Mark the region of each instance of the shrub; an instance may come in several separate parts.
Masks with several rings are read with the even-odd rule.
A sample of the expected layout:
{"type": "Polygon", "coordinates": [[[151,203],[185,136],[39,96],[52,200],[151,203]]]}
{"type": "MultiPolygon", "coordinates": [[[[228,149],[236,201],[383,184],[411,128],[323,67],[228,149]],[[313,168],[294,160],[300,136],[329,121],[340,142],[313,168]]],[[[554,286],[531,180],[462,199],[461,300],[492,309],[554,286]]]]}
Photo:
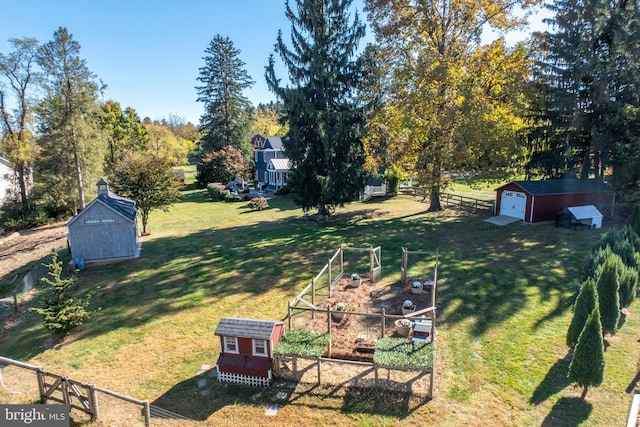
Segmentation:
{"type": "Polygon", "coordinates": [[[62,335],[75,327],[82,325],[91,315],[86,309],[89,304],[90,296],[84,298],[74,297],[71,293],[76,284],[74,276],[66,279],[62,279],[62,261],[57,261],[57,253],[52,252],[51,257],[51,264],[44,264],[49,270],[47,274],[49,276],[41,279],[43,283],[49,286],[49,296],[42,298],[40,308],[31,308],[31,311],[41,314],[44,318],[44,326],[56,334],[62,335]]]}
{"type": "Polygon", "coordinates": [[[290,187],[286,186],[282,187],[280,187],[276,192],[275,194],[278,195],[287,195],[292,193],[292,191],[290,187]]]}
{"type": "Polygon", "coordinates": [[[602,327],[598,307],[597,306],[589,316],[577,342],[572,360],[569,366],[568,378],[571,382],[583,387],[583,392],[581,398],[585,398],[589,387],[601,385],[604,380],[605,359],[604,358],[604,345],[602,333],[602,327]]]}
{"type": "Polygon", "coordinates": [[[619,273],[619,289],[620,307],[627,307],[636,299],[636,289],[638,282],[639,275],[637,270],[624,265],[619,273]]]}
{"type": "Polygon", "coordinates": [[[616,334],[620,312],[619,294],[618,293],[619,287],[618,266],[621,264],[618,257],[618,260],[612,256],[605,261],[596,283],[598,296],[598,303],[601,319],[602,329],[607,333],[616,334]]]}
{"type": "Polygon", "coordinates": [[[267,208],[268,204],[267,200],[263,197],[255,197],[250,200],[249,205],[248,205],[250,209],[255,210],[263,210],[267,208]]]}
{"type": "Polygon", "coordinates": [[[322,334],[317,332],[292,329],[283,336],[275,348],[275,352],[279,354],[291,354],[316,357],[322,356],[325,352],[331,337],[331,335],[327,333],[322,334]]]}
{"type": "Polygon", "coordinates": [[[207,185],[207,191],[212,201],[223,201],[227,200],[230,196],[230,194],[222,184],[218,183],[212,183],[207,185]]]}
{"type": "Polygon", "coordinates": [[[574,311],[572,319],[567,332],[566,341],[567,345],[571,347],[575,346],[589,316],[598,303],[598,297],[595,282],[592,278],[587,278],[582,284],[574,305],[574,311]]]}

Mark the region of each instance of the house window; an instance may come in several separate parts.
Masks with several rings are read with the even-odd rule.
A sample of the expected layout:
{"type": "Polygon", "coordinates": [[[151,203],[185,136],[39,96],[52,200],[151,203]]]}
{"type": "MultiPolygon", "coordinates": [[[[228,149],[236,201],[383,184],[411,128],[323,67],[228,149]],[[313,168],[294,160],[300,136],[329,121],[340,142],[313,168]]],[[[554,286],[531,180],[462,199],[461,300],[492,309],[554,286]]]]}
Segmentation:
{"type": "Polygon", "coordinates": [[[256,356],[267,356],[267,344],[265,340],[261,340],[255,339],[253,341],[253,355],[256,356]]]}
{"type": "Polygon", "coordinates": [[[237,337],[231,337],[225,336],[224,339],[225,348],[225,352],[230,353],[239,353],[237,337]]]}

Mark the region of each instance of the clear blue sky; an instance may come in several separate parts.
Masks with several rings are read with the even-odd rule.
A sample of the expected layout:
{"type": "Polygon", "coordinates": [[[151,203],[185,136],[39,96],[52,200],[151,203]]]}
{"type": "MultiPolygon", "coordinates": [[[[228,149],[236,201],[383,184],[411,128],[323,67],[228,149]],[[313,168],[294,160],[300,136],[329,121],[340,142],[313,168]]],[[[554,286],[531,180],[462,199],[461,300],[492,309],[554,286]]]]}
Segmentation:
{"type": "MultiPolygon", "coordinates": [[[[288,33],[290,24],[284,15],[285,0],[159,0],[153,1],[131,0],[0,0],[0,52],[7,54],[10,49],[7,40],[11,38],[34,37],[42,43],[49,41],[58,27],[65,26],[82,47],[80,53],[91,71],[108,86],[103,98],[119,102],[122,106],[135,108],[141,118],[162,119],[174,113],[197,125],[204,105],[195,101],[198,71],[204,64],[204,51],[216,34],[229,37],[240,52],[239,56],[255,85],[244,93],[254,105],[276,99],[264,82],[264,70],[269,54],[273,52],[278,30],[288,33]]],[[[353,3],[361,8],[363,1],[357,0],[353,3]]],[[[366,16],[360,11],[361,20],[366,23],[366,16]]],[[[281,70],[281,76],[286,78],[285,72],[281,70]]]]}

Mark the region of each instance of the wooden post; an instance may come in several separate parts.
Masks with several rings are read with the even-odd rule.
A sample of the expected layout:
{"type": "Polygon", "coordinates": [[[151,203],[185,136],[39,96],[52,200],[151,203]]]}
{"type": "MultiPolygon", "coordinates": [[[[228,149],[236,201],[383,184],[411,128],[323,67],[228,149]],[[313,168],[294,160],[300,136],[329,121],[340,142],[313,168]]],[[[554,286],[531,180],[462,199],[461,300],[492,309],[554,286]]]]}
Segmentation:
{"type": "Polygon", "coordinates": [[[340,249],[340,269],[341,273],[344,273],[344,252],[341,246],[340,249]]]}
{"type": "Polygon", "coordinates": [[[151,419],[150,410],[150,405],[148,400],[143,401],[143,414],[145,421],[145,427],[150,427],[150,417],[151,419]]]}
{"type": "Polygon", "coordinates": [[[18,313],[18,307],[17,292],[14,292],[13,295],[14,305],[14,309],[15,313],[18,313]]]}
{"type": "Polygon", "coordinates": [[[292,362],[293,374],[295,379],[298,380],[297,373],[297,358],[294,354],[292,362]]]}
{"type": "Polygon", "coordinates": [[[377,388],[379,385],[379,377],[378,368],[377,364],[374,364],[374,386],[377,388]]]}
{"type": "Polygon", "coordinates": [[[432,400],[433,398],[434,380],[435,369],[432,366],[430,377],[430,386],[429,395],[432,400]]]}
{"type": "Polygon", "coordinates": [[[370,261],[369,276],[372,283],[374,282],[374,260],[373,247],[370,247],[369,256],[370,254],[370,261]]]}
{"type": "Polygon", "coordinates": [[[90,383],[89,385],[88,383],[89,399],[89,403],[92,410],[92,414],[91,417],[92,421],[94,421],[99,418],[99,410],[98,401],[95,389],[95,385],[94,383],[90,383]]]}
{"type": "Polygon", "coordinates": [[[43,404],[47,403],[46,402],[44,382],[44,371],[40,369],[39,369],[35,372],[37,372],[37,378],[40,396],[40,402],[43,404]]]}
{"type": "MultiPolygon", "coordinates": [[[[315,278],[316,277],[312,278],[311,286],[312,294],[312,305],[314,306],[316,305],[315,296],[315,278]]],[[[312,312],[312,318],[314,321],[316,317],[316,313],[314,309],[312,312]]]]}
{"type": "Polygon", "coordinates": [[[386,313],[385,308],[382,308],[381,316],[382,328],[382,333],[381,338],[384,338],[385,336],[386,322],[386,313]]]}
{"type": "Polygon", "coordinates": [[[292,316],[291,303],[292,302],[288,301],[288,327],[290,332],[292,328],[292,316]]]}
{"type": "Polygon", "coordinates": [[[331,308],[327,307],[327,316],[328,328],[328,332],[330,337],[328,347],[328,357],[331,358],[332,356],[332,348],[331,329],[331,316],[330,309],[331,308]]]}
{"type": "Polygon", "coordinates": [[[280,377],[281,371],[280,365],[280,361],[279,354],[275,352],[274,357],[275,371],[275,375],[276,377],[280,377]]]}
{"type": "Polygon", "coordinates": [[[317,367],[317,379],[318,377],[317,384],[320,385],[321,383],[321,361],[320,357],[316,357],[317,367]]]}
{"type": "Polygon", "coordinates": [[[332,296],[332,272],[331,259],[329,259],[328,264],[328,278],[329,294],[329,298],[333,297],[332,296]]]}

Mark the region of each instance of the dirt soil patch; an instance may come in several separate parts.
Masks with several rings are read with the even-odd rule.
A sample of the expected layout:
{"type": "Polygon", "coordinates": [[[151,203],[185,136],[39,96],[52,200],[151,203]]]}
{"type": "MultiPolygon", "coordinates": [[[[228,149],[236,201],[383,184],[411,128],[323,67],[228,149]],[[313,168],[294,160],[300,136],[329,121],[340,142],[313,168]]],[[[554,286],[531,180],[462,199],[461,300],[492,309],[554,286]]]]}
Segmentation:
{"type": "MultiPolygon", "coordinates": [[[[431,291],[424,291],[420,294],[413,294],[408,284],[404,285],[399,283],[389,286],[376,286],[367,278],[363,278],[361,285],[357,287],[352,286],[350,277],[342,277],[334,287],[331,297],[326,299],[318,306],[325,311],[329,307],[333,310],[338,302],[345,303],[347,313],[342,320],[331,319],[332,349],[331,357],[342,359],[372,362],[376,339],[383,336],[381,312],[383,308],[386,315],[402,316],[402,305],[405,300],[411,300],[416,306],[417,311],[431,306],[431,291]]],[[[294,327],[323,333],[328,331],[329,324],[326,313],[318,312],[314,316],[308,315],[297,319],[294,327]]],[[[400,337],[394,325],[395,318],[386,318],[384,337],[400,337]]],[[[414,279],[407,282],[411,283],[414,279]]]]}
{"type": "Polygon", "coordinates": [[[66,246],[66,239],[67,231],[65,225],[67,221],[63,221],[47,225],[2,236],[0,236],[0,280],[10,281],[16,271],[33,261],[40,260],[53,250],[58,250],[66,246]]]}

